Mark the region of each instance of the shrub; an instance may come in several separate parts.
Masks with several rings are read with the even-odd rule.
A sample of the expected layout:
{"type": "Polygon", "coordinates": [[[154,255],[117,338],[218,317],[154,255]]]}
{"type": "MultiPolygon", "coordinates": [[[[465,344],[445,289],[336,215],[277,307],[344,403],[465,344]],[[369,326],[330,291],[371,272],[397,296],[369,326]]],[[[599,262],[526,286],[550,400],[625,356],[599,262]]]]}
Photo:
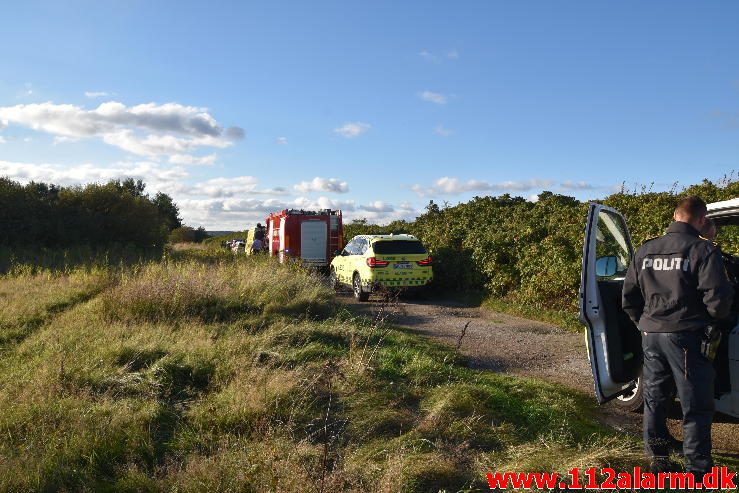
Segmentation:
{"type": "MultiPolygon", "coordinates": [[[[425,213],[412,222],[396,222],[386,226],[377,226],[361,220],[352,222],[344,231],[348,239],[355,234],[372,233],[406,232],[418,236],[430,250],[434,258],[435,288],[446,291],[484,291],[496,298],[508,301],[513,306],[526,306],[539,310],[569,313],[568,320],[577,310],[577,293],[580,280],[583,234],[588,204],[571,197],[543,191],[535,202],[507,195],[496,197],[476,197],[465,203],[442,207],[430,201],[425,213]]],[[[671,220],[673,210],[680,197],[691,194],[699,195],[709,202],[739,197],[739,180],[731,176],[716,182],[707,181],[679,190],[654,192],[647,188],[630,191],[625,189],[604,198],[601,202],[617,209],[626,217],[635,247],[649,238],[663,233],[671,220]]],[[[722,229],[720,240],[721,246],[729,251],[739,251],[739,228],[729,227],[722,229]]]]}
{"type": "Polygon", "coordinates": [[[177,207],[167,195],[159,193],[152,198],[144,192],[145,183],[131,179],[110,181],[106,184],[90,184],[83,187],[61,187],[49,184],[32,182],[26,185],[4,178],[0,178],[0,231],[5,232],[0,237],[0,246],[10,246],[24,248],[65,248],[78,245],[88,245],[95,247],[117,243],[123,244],[130,243],[140,248],[162,247],[171,228],[180,226],[177,207]]]}
{"type": "Polygon", "coordinates": [[[177,228],[176,228],[170,232],[168,240],[171,243],[200,243],[209,237],[206,231],[202,226],[196,229],[188,226],[182,226],[177,228]]]}

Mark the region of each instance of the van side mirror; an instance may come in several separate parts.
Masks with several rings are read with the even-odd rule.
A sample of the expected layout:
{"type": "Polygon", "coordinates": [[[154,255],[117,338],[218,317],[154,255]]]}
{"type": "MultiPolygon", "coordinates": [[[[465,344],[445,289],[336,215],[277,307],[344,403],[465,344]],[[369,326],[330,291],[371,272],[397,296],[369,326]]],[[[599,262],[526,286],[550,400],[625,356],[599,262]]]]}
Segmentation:
{"type": "Polygon", "coordinates": [[[595,265],[596,277],[610,277],[616,274],[618,267],[617,256],[605,256],[596,259],[595,265]]]}

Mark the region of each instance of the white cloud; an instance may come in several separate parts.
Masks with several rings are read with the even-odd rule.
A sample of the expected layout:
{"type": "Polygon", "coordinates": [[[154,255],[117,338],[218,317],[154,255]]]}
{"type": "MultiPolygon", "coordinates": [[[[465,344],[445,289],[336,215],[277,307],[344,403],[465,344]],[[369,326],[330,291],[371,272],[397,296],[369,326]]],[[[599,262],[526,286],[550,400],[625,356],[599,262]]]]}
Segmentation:
{"type": "Polygon", "coordinates": [[[348,138],[355,138],[371,129],[371,125],[367,123],[359,122],[349,122],[335,129],[334,128],[334,132],[343,137],[348,138]]]}
{"type": "Polygon", "coordinates": [[[212,154],[200,157],[198,157],[188,154],[174,154],[168,157],[168,162],[172,164],[191,165],[213,165],[217,158],[217,154],[212,154]]]}
{"type": "Polygon", "coordinates": [[[267,189],[257,189],[258,179],[252,176],[238,176],[236,177],[219,177],[211,179],[191,185],[183,185],[179,191],[183,196],[192,197],[206,196],[213,198],[242,198],[254,196],[275,195],[284,195],[288,191],[283,187],[278,187],[267,189]]]}
{"type": "Polygon", "coordinates": [[[419,52],[419,56],[423,59],[428,62],[435,63],[440,63],[444,61],[444,59],[451,60],[455,60],[459,59],[459,54],[456,49],[452,49],[444,51],[442,55],[437,55],[425,49],[419,52]]]}
{"type": "Polygon", "coordinates": [[[574,191],[591,190],[597,187],[587,182],[583,181],[577,181],[567,180],[560,183],[560,188],[564,190],[574,191]]]}
{"type": "Polygon", "coordinates": [[[93,110],[87,110],[79,106],[68,104],[43,103],[0,107],[0,120],[52,134],[56,137],[69,139],[100,138],[106,143],[134,154],[153,158],[188,153],[203,147],[226,148],[244,136],[244,131],[238,127],[224,129],[205,109],[173,103],[161,104],[150,103],[128,107],[118,102],[113,101],[103,103],[93,110]]]}
{"type": "Polygon", "coordinates": [[[87,91],[83,94],[88,98],[97,98],[110,96],[110,93],[103,91],[87,91]]]}
{"type": "Polygon", "coordinates": [[[264,223],[266,216],[271,212],[280,210],[285,208],[286,204],[280,201],[248,197],[246,198],[203,199],[178,198],[176,201],[180,209],[182,216],[187,224],[203,226],[207,229],[216,230],[242,230],[259,222],[264,223]]]}
{"type": "Polygon", "coordinates": [[[455,132],[451,129],[446,128],[441,125],[440,125],[434,129],[434,133],[439,136],[444,137],[448,137],[450,136],[455,132]]]}
{"type": "Polygon", "coordinates": [[[281,136],[276,139],[276,143],[280,145],[284,145],[288,144],[288,140],[287,137],[281,136]]]}
{"type": "Polygon", "coordinates": [[[365,205],[360,205],[359,209],[370,212],[392,212],[396,209],[392,205],[378,200],[365,205]]]}
{"type": "Polygon", "coordinates": [[[55,136],[53,139],[53,144],[56,145],[60,144],[77,142],[80,139],[76,138],[63,136],[55,136]]]}
{"type": "Polygon", "coordinates": [[[199,183],[190,189],[190,193],[200,195],[204,195],[212,197],[232,197],[236,195],[245,195],[251,193],[256,189],[258,182],[257,178],[250,176],[239,176],[237,177],[231,177],[227,178],[223,177],[215,178],[199,183]]]}
{"type": "Polygon", "coordinates": [[[355,210],[355,205],[353,201],[339,201],[320,196],[316,200],[300,197],[290,200],[272,198],[244,197],[234,198],[208,198],[204,199],[188,198],[177,200],[184,218],[189,224],[202,225],[209,229],[242,230],[253,225],[257,222],[264,222],[269,213],[291,208],[308,210],[335,209],[350,212],[355,210]]]}
{"type": "Polygon", "coordinates": [[[420,57],[429,62],[437,63],[440,61],[439,57],[426,50],[422,50],[419,54],[420,57]]]}
{"type": "Polygon", "coordinates": [[[505,181],[493,185],[493,189],[504,191],[518,191],[516,192],[527,191],[533,189],[549,187],[553,184],[551,180],[541,179],[530,179],[532,180],[514,181],[505,181]]]}
{"type": "Polygon", "coordinates": [[[3,136],[0,136],[0,144],[4,144],[7,143],[7,142],[3,136]]]}
{"type": "Polygon", "coordinates": [[[323,196],[313,199],[305,197],[299,197],[290,203],[290,207],[293,207],[308,210],[335,209],[339,209],[343,211],[355,211],[355,202],[352,200],[339,200],[333,199],[323,196]]]}
{"type": "Polygon", "coordinates": [[[426,90],[420,93],[419,92],[419,97],[425,101],[426,101],[441,105],[446,104],[448,99],[446,95],[439,93],[434,92],[426,90]]]}
{"type": "Polygon", "coordinates": [[[263,222],[269,213],[292,208],[308,210],[339,209],[344,212],[344,221],[348,223],[353,219],[366,218],[374,223],[383,224],[400,219],[413,219],[423,212],[406,203],[398,207],[379,201],[358,207],[353,200],[337,200],[322,196],[315,199],[300,197],[292,199],[270,198],[263,199],[251,196],[226,198],[184,198],[177,201],[186,220],[190,224],[203,225],[209,229],[220,229],[241,230],[258,222],[263,222]]]}
{"type": "Polygon", "coordinates": [[[413,220],[424,212],[407,202],[404,202],[397,206],[381,201],[375,201],[368,204],[359,206],[356,211],[350,211],[344,215],[344,221],[348,222],[356,219],[360,219],[364,218],[373,223],[380,224],[386,224],[398,220],[413,220]]]}
{"type": "Polygon", "coordinates": [[[293,187],[298,191],[303,193],[316,192],[348,193],[349,189],[347,182],[334,178],[328,178],[316,177],[309,181],[304,181],[297,184],[293,187]]]}
{"type": "Polygon", "coordinates": [[[32,181],[39,181],[63,185],[73,185],[97,182],[106,182],[112,179],[119,179],[127,177],[144,180],[153,189],[160,190],[171,189],[179,181],[188,177],[188,173],[182,167],[165,167],[159,164],[145,161],[132,163],[122,162],[115,163],[109,166],[98,166],[93,164],[65,165],[45,163],[32,163],[4,161],[0,160],[0,175],[24,183],[32,181]]]}
{"type": "Polygon", "coordinates": [[[192,138],[184,138],[171,135],[162,135],[150,134],[144,137],[138,135],[128,128],[115,132],[107,133],[102,136],[104,142],[134,154],[154,157],[154,156],[179,154],[196,150],[201,147],[211,147],[224,148],[233,144],[229,141],[215,137],[207,136],[192,138]]]}
{"type": "Polygon", "coordinates": [[[535,179],[519,181],[507,181],[496,183],[491,183],[486,181],[476,180],[461,181],[456,178],[446,177],[442,177],[435,181],[432,185],[427,187],[417,184],[410,188],[420,196],[445,195],[451,195],[469,192],[496,191],[505,192],[521,192],[551,186],[552,182],[549,180],[535,179]]]}

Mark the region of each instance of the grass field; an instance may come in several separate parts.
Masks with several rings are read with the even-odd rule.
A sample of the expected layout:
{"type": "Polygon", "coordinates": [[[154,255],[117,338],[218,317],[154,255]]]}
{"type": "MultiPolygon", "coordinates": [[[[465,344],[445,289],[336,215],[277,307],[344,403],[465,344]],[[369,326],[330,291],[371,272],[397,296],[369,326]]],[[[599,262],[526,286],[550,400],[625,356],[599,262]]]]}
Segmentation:
{"type": "Polygon", "coordinates": [[[178,250],[161,261],[114,269],[80,269],[63,272],[13,272],[0,280],[0,491],[469,491],[486,489],[484,472],[508,469],[565,471],[576,466],[631,466],[639,461],[640,447],[636,441],[606,430],[594,421],[592,399],[552,384],[469,369],[453,350],[385,325],[382,320],[356,318],[342,308],[320,279],[299,268],[207,250],[178,250]]]}

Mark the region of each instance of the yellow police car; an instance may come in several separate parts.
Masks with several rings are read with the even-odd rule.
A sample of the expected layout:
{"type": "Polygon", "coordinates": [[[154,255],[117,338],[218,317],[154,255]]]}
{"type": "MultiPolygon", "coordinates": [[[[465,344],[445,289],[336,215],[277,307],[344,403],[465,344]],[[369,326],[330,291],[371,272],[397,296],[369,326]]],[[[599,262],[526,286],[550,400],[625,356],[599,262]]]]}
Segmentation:
{"type": "Polygon", "coordinates": [[[398,289],[421,287],[430,283],[433,277],[432,266],[432,259],[423,245],[414,235],[399,234],[401,235],[356,235],[332,261],[330,267],[330,282],[336,290],[342,285],[347,285],[352,288],[355,298],[361,301],[366,301],[371,293],[379,288],[398,289]]]}

